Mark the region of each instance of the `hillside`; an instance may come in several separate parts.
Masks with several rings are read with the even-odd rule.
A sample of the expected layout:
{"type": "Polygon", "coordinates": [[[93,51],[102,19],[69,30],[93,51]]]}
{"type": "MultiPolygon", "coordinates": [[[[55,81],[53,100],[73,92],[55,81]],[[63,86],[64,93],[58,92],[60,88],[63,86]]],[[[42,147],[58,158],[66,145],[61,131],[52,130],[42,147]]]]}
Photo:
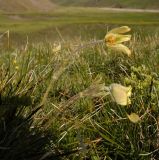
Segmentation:
{"type": "Polygon", "coordinates": [[[91,6],[95,7],[96,6],[101,7],[105,7],[122,8],[133,8],[150,9],[159,9],[159,0],[52,0],[52,2],[53,2],[60,5],[69,6],[91,6]]]}
{"type": "Polygon", "coordinates": [[[132,8],[151,9],[159,9],[159,1],[157,0],[115,0],[0,0],[0,11],[13,12],[24,12],[26,11],[30,12],[45,11],[53,11],[56,7],[57,6],[61,5],[62,6],[74,6],[93,7],[103,7],[122,8],[132,8]]]}
{"type": "Polygon", "coordinates": [[[27,11],[49,11],[54,9],[56,5],[52,2],[49,0],[0,0],[0,10],[10,12],[27,11]]]}

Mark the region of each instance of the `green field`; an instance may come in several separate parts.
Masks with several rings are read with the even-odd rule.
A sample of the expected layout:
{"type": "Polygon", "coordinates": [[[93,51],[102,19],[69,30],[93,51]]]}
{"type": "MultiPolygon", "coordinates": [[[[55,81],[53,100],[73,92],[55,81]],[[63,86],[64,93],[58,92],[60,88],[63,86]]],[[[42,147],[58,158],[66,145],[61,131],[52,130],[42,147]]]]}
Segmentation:
{"type": "Polygon", "coordinates": [[[2,34],[9,30],[9,36],[7,33],[1,36],[0,47],[0,138],[0,159],[5,160],[79,160],[87,159],[94,160],[148,160],[152,159],[157,160],[159,156],[159,103],[158,105],[159,93],[159,13],[128,13],[108,12],[93,8],[74,8],[60,8],[54,12],[45,14],[39,13],[1,13],[0,18],[1,22],[0,27],[0,31],[2,34]],[[131,56],[112,50],[106,44],[103,40],[107,32],[113,28],[125,25],[132,27],[130,33],[132,36],[131,41],[123,44],[129,47],[132,53],[131,56]],[[132,87],[131,103],[123,106],[118,103],[106,92],[106,88],[114,83],[132,87]],[[132,113],[136,113],[140,118],[139,122],[134,123],[127,117],[132,113]],[[61,44],[61,49],[57,52],[55,52],[56,44],[61,44]]]}
{"type": "Polygon", "coordinates": [[[143,26],[141,30],[146,28],[145,32],[158,32],[158,28],[159,22],[159,13],[135,13],[115,12],[111,12],[105,11],[101,9],[89,8],[75,8],[72,7],[68,8],[61,8],[57,9],[53,12],[45,14],[43,13],[0,13],[0,18],[1,22],[0,29],[1,34],[7,30],[10,30],[11,37],[15,43],[15,41],[19,43],[19,41],[25,43],[26,39],[26,36],[28,36],[31,42],[37,42],[45,39],[50,41],[59,40],[59,35],[57,32],[57,28],[61,32],[62,36],[64,36],[66,40],[81,36],[81,37],[85,39],[95,38],[103,38],[102,36],[106,33],[107,29],[111,26],[126,25],[130,25],[135,31],[140,30],[141,26],[143,26]],[[87,34],[84,33],[87,32],[87,34]]]}

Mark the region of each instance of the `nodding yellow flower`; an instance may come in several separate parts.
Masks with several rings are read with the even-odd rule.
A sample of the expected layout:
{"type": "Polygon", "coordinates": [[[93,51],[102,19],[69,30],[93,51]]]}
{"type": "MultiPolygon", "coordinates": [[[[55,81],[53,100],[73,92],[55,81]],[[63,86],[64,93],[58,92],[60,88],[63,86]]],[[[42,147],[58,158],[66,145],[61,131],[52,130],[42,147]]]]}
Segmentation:
{"type": "Polygon", "coordinates": [[[127,115],[129,120],[134,123],[136,123],[140,121],[141,120],[139,116],[140,115],[135,114],[137,113],[132,113],[129,115],[127,115]]]}
{"type": "Polygon", "coordinates": [[[106,35],[104,40],[105,40],[107,47],[113,50],[122,51],[120,52],[126,53],[129,57],[131,54],[131,52],[129,48],[122,44],[122,43],[130,40],[131,39],[131,35],[123,35],[123,33],[129,32],[131,29],[127,26],[121,26],[123,27],[116,28],[109,31],[106,35]]]}
{"type": "Polygon", "coordinates": [[[131,99],[130,101],[131,93],[132,89],[131,86],[127,87],[125,87],[119,84],[114,83],[109,86],[109,91],[113,101],[115,101],[117,104],[125,106],[126,105],[131,104],[131,99]]]}
{"type": "Polygon", "coordinates": [[[61,46],[60,42],[57,46],[57,44],[54,44],[52,51],[55,53],[59,52],[60,50],[61,52],[61,46]]]}

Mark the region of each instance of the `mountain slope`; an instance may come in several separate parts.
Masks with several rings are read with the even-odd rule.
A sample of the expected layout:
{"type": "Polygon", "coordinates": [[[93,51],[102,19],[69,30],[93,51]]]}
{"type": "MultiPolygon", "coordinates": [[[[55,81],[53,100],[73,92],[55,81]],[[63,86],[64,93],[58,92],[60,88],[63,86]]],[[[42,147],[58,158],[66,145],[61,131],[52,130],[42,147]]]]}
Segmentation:
{"type": "Polygon", "coordinates": [[[49,0],[0,0],[0,10],[10,12],[27,11],[48,11],[52,10],[57,6],[54,3],[49,0]]]}
{"type": "Polygon", "coordinates": [[[159,9],[159,0],[0,0],[0,11],[13,12],[23,12],[27,11],[31,12],[44,11],[53,11],[56,7],[60,5],[65,6],[77,6],[96,7],[94,6],[100,7],[104,7],[123,8],[132,8],[151,9],[159,9]]]}
{"type": "Polygon", "coordinates": [[[51,1],[60,5],[69,6],[91,6],[106,7],[123,8],[133,8],[150,9],[159,9],[159,0],[51,0],[51,1]]]}

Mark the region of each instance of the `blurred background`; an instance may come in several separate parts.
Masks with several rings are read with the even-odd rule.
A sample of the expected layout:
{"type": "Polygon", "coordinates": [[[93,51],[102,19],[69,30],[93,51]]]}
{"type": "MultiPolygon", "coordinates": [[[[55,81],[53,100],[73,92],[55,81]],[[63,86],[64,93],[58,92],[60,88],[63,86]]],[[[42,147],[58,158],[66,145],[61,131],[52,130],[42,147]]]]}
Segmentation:
{"type": "MultiPolygon", "coordinates": [[[[11,0],[0,0],[0,30],[1,34],[2,34],[9,30],[10,35],[10,44],[14,45],[25,44],[28,40],[31,44],[32,42],[49,41],[58,41],[62,39],[67,40],[73,39],[73,41],[81,39],[86,40],[94,38],[103,38],[103,36],[111,26],[128,25],[132,27],[134,31],[149,33],[153,32],[158,33],[159,17],[159,1],[155,0],[144,0],[140,1],[136,0],[11,0]]],[[[5,33],[0,40],[1,46],[6,40],[7,37],[5,33]]]]}

